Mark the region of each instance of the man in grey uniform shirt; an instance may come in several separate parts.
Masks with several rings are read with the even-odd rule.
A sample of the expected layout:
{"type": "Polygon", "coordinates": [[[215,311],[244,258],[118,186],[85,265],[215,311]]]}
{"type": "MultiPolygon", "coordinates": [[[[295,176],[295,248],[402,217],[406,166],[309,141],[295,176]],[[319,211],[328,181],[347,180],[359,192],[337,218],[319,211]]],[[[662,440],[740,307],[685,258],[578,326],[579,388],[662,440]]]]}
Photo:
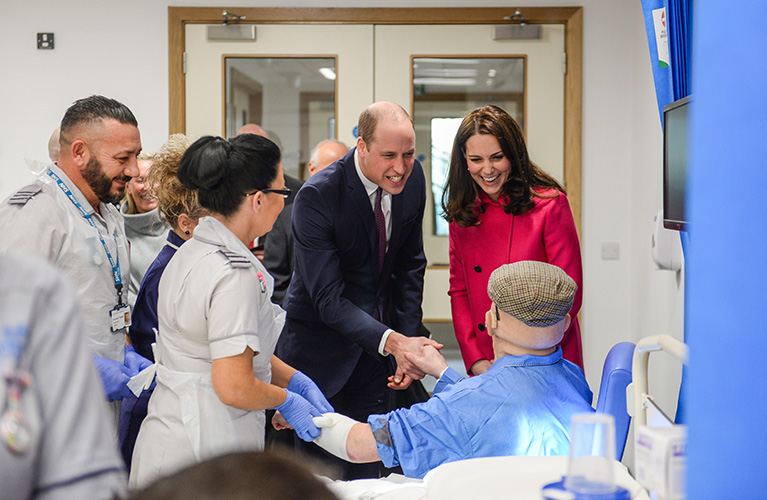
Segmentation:
{"type": "Polygon", "coordinates": [[[0,368],[5,379],[0,381],[0,498],[7,500],[109,499],[126,490],[127,480],[123,465],[111,438],[113,433],[98,379],[82,334],[82,318],[74,291],[57,271],[44,262],[0,252],[0,368]]]}
{"type": "Polygon", "coordinates": [[[84,313],[85,327],[81,333],[87,336],[108,400],[113,402],[115,423],[119,417],[119,401],[130,393],[126,385],[130,377],[150,363],[125,344],[130,311],[127,301],[127,284],[129,280],[129,255],[122,217],[114,205],[123,197],[126,182],[138,174],[137,156],[141,150],[141,141],[135,117],[125,105],[103,96],[92,96],[77,101],[67,110],[61,123],[60,138],[61,153],[57,164],[50,164],[39,173],[37,181],[17,191],[0,204],[0,249],[43,257],[59,269],[74,286],[84,313]]]}

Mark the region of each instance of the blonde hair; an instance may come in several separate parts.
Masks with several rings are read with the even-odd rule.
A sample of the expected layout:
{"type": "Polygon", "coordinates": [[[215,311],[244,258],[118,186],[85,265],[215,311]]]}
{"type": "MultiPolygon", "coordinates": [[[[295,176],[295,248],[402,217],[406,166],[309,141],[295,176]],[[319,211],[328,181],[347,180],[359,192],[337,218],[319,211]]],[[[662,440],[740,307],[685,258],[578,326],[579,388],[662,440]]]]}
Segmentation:
{"type": "MultiPolygon", "coordinates": [[[[122,201],[126,206],[125,213],[129,215],[137,214],[138,212],[135,201],[131,193],[126,189],[125,194],[122,201]]],[[[145,152],[141,152],[137,157],[137,161],[147,161],[145,160],[153,161],[153,155],[145,152]]],[[[151,172],[151,167],[149,171],[151,172]]]]}
{"type": "Polygon", "coordinates": [[[153,157],[153,165],[149,175],[149,183],[158,201],[159,216],[172,227],[177,229],[179,216],[185,213],[195,221],[204,215],[204,209],[199,205],[197,193],[184,187],[177,177],[178,167],[182,156],[192,142],[183,134],[173,134],[153,157]]]}

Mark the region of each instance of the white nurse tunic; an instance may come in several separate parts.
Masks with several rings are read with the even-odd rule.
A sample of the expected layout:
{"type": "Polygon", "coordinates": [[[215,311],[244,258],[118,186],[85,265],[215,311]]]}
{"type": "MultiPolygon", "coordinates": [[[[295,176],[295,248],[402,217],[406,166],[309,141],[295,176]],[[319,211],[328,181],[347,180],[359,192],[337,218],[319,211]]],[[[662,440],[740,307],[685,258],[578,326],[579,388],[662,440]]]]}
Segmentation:
{"type": "Polygon", "coordinates": [[[253,369],[256,377],[268,383],[272,380],[270,360],[284,322],[284,311],[270,302],[274,281],[261,263],[241,241],[213,216],[201,219],[192,239],[183,245],[171,259],[159,283],[158,315],[159,329],[155,349],[157,384],[148,406],[148,414],[140,429],[133,456],[130,480],[130,488],[140,488],[157,478],[174,472],[193,463],[227,452],[264,449],[265,411],[247,411],[224,405],[214,391],[211,376],[212,360],[240,354],[249,346],[254,352],[253,369]]]}

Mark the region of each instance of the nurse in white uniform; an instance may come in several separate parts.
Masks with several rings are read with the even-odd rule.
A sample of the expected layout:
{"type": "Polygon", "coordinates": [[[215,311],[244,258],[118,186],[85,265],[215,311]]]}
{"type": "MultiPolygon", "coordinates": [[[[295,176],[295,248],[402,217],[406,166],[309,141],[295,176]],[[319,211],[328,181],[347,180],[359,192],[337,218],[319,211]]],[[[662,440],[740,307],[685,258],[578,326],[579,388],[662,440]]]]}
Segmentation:
{"type": "Polygon", "coordinates": [[[320,434],[310,418],[333,410],[313,381],[273,356],[273,351],[284,322],[284,311],[270,302],[274,281],[246,244],[270,230],[287,196],[278,146],[263,137],[247,134],[227,140],[217,137],[203,137],[190,146],[182,158],[178,172],[179,180],[188,188],[197,190],[200,204],[212,215],[201,219],[192,239],[180,247],[169,263],[160,281],[158,305],[159,332],[155,346],[157,384],[149,403],[148,414],[139,432],[133,456],[130,480],[131,488],[142,487],[155,479],[211,457],[234,451],[263,449],[265,424],[264,409],[276,408],[304,440],[311,441],[320,434]]]}

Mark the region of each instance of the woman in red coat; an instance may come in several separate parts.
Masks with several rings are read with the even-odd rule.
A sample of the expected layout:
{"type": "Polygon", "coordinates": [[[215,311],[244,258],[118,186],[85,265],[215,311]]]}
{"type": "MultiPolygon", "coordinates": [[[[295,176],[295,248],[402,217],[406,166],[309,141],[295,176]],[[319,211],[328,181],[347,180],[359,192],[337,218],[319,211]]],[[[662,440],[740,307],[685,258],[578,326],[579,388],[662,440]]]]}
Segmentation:
{"type": "Polygon", "coordinates": [[[510,115],[497,106],[486,105],[471,112],[465,117],[456,135],[448,177],[442,203],[446,218],[449,223],[450,289],[452,315],[456,335],[468,373],[477,375],[485,372],[493,360],[492,344],[484,324],[491,303],[487,293],[487,283],[491,272],[503,264],[524,260],[535,260],[550,263],[563,269],[579,286],[570,315],[574,318],[561,344],[564,357],[583,368],[580,328],[577,317],[582,301],[582,268],[579,242],[572,214],[564,190],[554,178],[544,172],[530,160],[521,129],[510,115]]]}

